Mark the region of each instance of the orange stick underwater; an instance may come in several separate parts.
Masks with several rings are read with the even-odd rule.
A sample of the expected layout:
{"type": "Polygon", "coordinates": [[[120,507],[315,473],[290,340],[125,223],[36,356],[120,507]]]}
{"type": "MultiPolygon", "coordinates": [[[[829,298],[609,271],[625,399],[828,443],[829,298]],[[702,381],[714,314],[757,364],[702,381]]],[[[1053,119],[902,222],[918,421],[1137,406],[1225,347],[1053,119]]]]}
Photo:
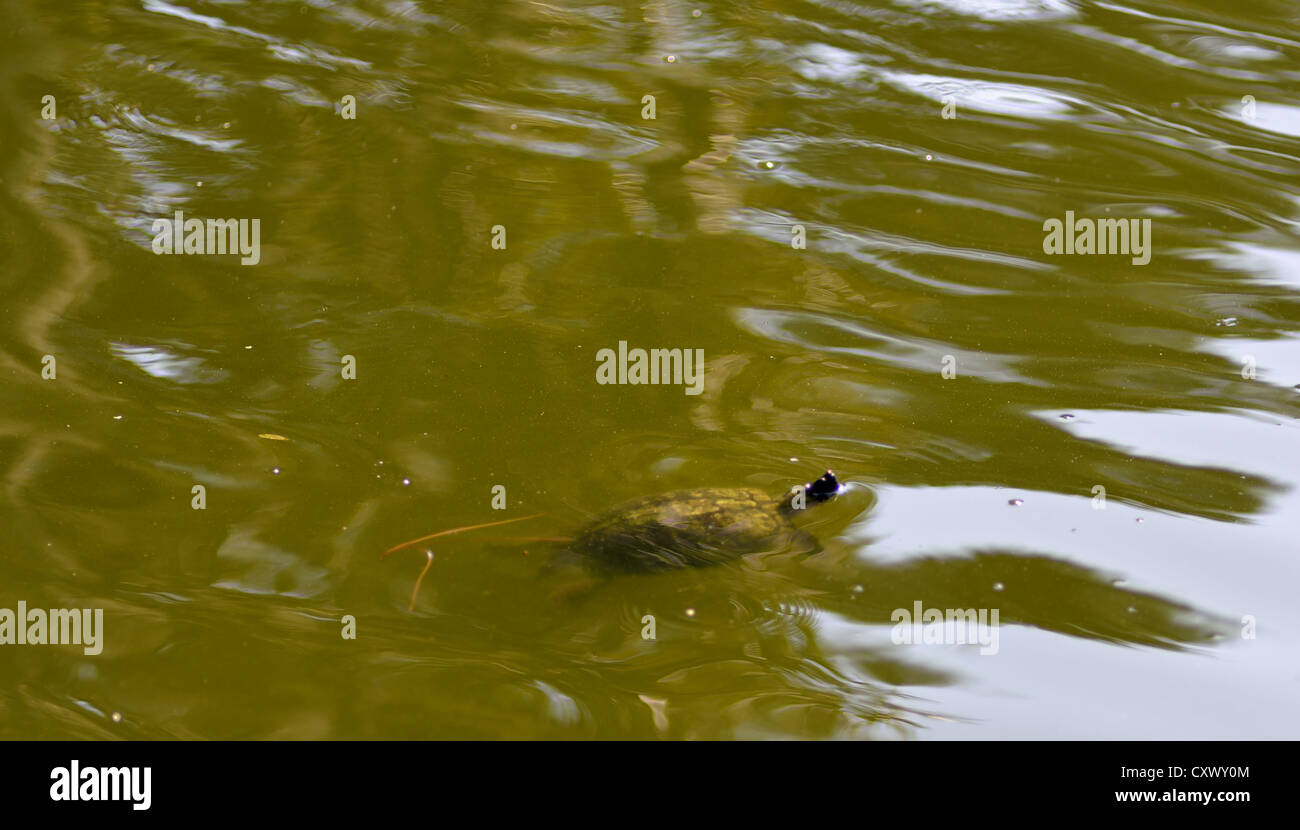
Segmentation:
{"type": "Polygon", "coordinates": [[[522,521],[538,517],[545,514],[540,513],[527,516],[501,520],[493,522],[455,528],[438,532],[407,541],[390,548],[381,556],[381,560],[393,553],[404,548],[429,540],[443,536],[466,531],[490,527],[522,521]]]}
{"type": "Polygon", "coordinates": [[[413,610],[422,581],[425,575],[428,571],[433,561],[434,557],[432,550],[426,552],[427,560],[426,564],[421,572],[414,585],[410,601],[408,605],[408,613],[413,610]]]}

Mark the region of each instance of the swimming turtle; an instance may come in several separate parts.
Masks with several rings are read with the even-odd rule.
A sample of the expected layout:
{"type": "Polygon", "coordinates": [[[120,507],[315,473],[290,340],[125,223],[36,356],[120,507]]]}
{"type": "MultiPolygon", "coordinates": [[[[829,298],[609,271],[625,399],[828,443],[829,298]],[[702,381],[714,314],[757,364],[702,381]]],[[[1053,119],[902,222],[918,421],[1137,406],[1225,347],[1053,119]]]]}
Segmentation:
{"type": "Polygon", "coordinates": [[[671,492],[628,502],[596,518],[581,530],[573,540],[571,550],[599,570],[623,573],[643,573],[717,564],[774,547],[798,534],[792,518],[803,507],[825,502],[840,492],[841,486],[831,470],[823,476],[776,499],[754,488],[705,488],[671,492]]]}
{"type": "MultiPolygon", "coordinates": [[[[755,488],[703,488],[671,492],[630,501],[593,519],[573,537],[530,537],[520,540],[568,543],[569,560],[575,559],[598,574],[647,573],[720,564],[748,554],[777,549],[787,542],[808,537],[794,525],[793,518],[802,509],[829,501],[844,488],[829,469],[824,475],[777,498],[755,488]]],[[[536,518],[538,514],[446,530],[402,543],[389,549],[384,555],[442,536],[536,518]]],[[[412,595],[412,607],[420,584],[418,579],[412,595]]],[[[425,551],[431,564],[433,552],[425,551]]]]}

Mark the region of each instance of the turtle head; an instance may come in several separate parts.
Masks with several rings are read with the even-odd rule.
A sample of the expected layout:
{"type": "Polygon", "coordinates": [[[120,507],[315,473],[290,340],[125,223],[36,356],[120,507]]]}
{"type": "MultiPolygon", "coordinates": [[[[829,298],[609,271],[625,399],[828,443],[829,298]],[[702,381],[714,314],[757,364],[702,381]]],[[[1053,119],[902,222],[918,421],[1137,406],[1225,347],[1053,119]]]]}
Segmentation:
{"type": "Polygon", "coordinates": [[[782,500],[782,509],[787,512],[794,512],[812,505],[826,502],[839,493],[843,487],[830,469],[825,474],[813,482],[793,488],[792,492],[782,500]]]}
{"type": "Polygon", "coordinates": [[[807,499],[818,503],[825,502],[839,493],[842,487],[832,471],[828,469],[825,474],[815,481],[804,486],[807,499]]]}

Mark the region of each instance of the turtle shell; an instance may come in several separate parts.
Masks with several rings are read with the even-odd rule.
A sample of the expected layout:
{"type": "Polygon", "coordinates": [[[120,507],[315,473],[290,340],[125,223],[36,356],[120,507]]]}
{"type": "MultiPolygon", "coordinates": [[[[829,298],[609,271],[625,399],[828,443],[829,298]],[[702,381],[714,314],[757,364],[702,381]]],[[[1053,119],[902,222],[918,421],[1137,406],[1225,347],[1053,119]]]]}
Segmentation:
{"type": "Polygon", "coordinates": [[[716,564],[775,547],[796,529],[777,501],[760,490],[719,488],[677,491],[629,502],[595,519],[578,533],[571,549],[594,564],[616,572],[646,572],[716,564]]]}

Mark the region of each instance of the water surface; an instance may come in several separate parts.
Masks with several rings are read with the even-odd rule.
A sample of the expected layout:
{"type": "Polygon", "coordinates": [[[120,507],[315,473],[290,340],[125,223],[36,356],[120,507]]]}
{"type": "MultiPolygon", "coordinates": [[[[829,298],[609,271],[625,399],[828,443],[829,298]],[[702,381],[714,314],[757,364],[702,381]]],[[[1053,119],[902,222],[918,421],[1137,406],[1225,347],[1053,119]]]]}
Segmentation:
{"type": "Polygon", "coordinates": [[[682,2],[37,2],[18,0],[0,25],[0,383],[0,607],[104,608],[104,652],[59,645],[0,647],[0,735],[7,737],[1300,737],[1296,539],[1300,515],[1300,16],[1291,2],[976,0],[682,2]],[[615,579],[573,599],[554,596],[553,545],[498,537],[571,535],[589,516],[627,499],[688,486],[754,486],[776,494],[831,467],[855,486],[802,521],[822,548],[812,556],[780,549],[720,568],[615,579]],[[152,222],[174,216],[260,219],[260,258],[154,255],[152,222]],[[597,351],[630,346],[704,350],[705,390],[596,383],[597,351]],[[1045,254],[1045,220],[1078,217],[1150,219],[1152,258],[1045,254]],[[891,613],[924,607],[999,609],[999,647],[894,644],[891,613]],[[425,547],[379,559],[386,547],[429,532],[536,513],[527,523],[440,539],[412,611],[407,608],[425,547]]]}

